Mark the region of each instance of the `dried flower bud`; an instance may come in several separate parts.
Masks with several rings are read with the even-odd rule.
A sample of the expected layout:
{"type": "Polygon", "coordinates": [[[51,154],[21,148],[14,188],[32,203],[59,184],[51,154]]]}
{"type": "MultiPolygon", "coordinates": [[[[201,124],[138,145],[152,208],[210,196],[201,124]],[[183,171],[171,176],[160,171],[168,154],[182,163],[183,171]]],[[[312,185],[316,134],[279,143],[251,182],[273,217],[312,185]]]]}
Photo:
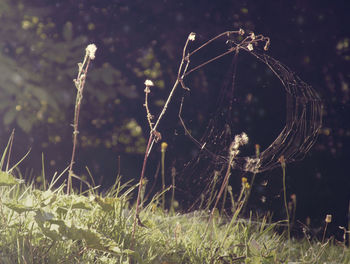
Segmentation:
{"type": "Polygon", "coordinates": [[[150,80],[148,79],[143,83],[147,86],[145,87],[149,87],[154,86],[154,83],[150,80]]]}
{"type": "Polygon", "coordinates": [[[244,35],[245,33],[243,29],[241,28],[240,28],[238,33],[240,34],[238,35],[244,35]]]}
{"type": "Polygon", "coordinates": [[[96,45],[94,44],[89,44],[86,49],[86,52],[90,59],[93,60],[95,57],[95,53],[97,49],[96,45]]]}
{"type": "Polygon", "coordinates": [[[191,32],[188,37],[188,40],[193,41],[195,40],[196,34],[197,33],[191,32]]]}
{"type": "Polygon", "coordinates": [[[328,214],[327,213],[325,220],[326,223],[331,223],[332,219],[332,215],[328,214]]]}
{"type": "Polygon", "coordinates": [[[250,42],[247,46],[247,48],[250,52],[251,51],[253,50],[253,46],[250,42]]]}
{"type": "Polygon", "coordinates": [[[250,37],[252,40],[255,40],[256,36],[255,36],[254,32],[251,32],[250,37]]]}

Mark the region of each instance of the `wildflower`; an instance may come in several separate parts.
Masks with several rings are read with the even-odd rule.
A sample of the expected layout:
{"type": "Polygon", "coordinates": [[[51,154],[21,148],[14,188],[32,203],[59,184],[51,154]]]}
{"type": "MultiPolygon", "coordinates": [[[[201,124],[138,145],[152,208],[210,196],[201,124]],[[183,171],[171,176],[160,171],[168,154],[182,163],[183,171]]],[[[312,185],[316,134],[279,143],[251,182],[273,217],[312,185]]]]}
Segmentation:
{"type": "Polygon", "coordinates": [[[168,145],[166,142],[162,142],[161,145],[161,152],[165,152],[168,145]]]}
{"type": "Polygon", "coordinates": [[[326,223],[331,223],[332,219],[332,215],[328,214],[327,213],[325,220],[326,223]]]}
{"type": "Polygon", "coordinates": [[[244,35],[245,34],[244,30],[240,28],[238,33],[240,34],[238,35],[244,35]]]}
{"type": "Polygon", "coordinates": [[[193,41],[195,40],[196,34],[197,33],[191,32],[188,37],[188,40],[193,41]]]}
{"type": "Polygon", "coordinates": [[[247,182],[247,178],[246,177],[242,177],[241,182],[242,180],[242,184],[248,183],[247,182]]]}
{"type": "Polygon", "coordinates": [[[89,44],[86,49],[86,52],[90,59],[93,60],[95,57],[95,53],[97,49],[96,45],[94,44],[89,44]]]}
{"type": "Polygon", "coordinates": [[[244,184],[245,189],[249,189],[250,188],[250,184],[247,182],[246,184],[245,182],[245,186],[244,184]]]}

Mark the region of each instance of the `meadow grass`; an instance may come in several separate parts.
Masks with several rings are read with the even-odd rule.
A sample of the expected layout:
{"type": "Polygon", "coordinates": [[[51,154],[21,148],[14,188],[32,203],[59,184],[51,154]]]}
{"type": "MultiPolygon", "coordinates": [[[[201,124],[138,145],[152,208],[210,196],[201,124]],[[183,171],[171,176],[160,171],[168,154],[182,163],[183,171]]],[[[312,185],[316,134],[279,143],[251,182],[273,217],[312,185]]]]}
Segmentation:
{"type": "Polygon", "coordinates": [[[65,185],[54,187],[56,182],[65,172],[53,178],[46,188],[38,188],[32,183],[26,183],[5,171],[0,172],[0,237],[0,263],[146,263],[297,263],[350,263],[350,250],[342,243],[337,243],[331,238],[324,241],[311,240],[307,237],[299,240],[292,239],[288,242],[287,235],[276,231],[279,223],[271,223],[268,217],[241,219],[236,214],[231,218],[214,214],[209,228],[206,232],[210,216],[208,211],[200,210],[185,214],[167,212],[161,208],[162,195],[157,195],[140,210],[137,230],[133,239],[133,220],[136,206],[130,202],[137,185],[122,184],[120,177],[109,190],[102,195],[97,188],[91,187],[83,193],[72,192],[68,195],[64,192],[65,185]]]}

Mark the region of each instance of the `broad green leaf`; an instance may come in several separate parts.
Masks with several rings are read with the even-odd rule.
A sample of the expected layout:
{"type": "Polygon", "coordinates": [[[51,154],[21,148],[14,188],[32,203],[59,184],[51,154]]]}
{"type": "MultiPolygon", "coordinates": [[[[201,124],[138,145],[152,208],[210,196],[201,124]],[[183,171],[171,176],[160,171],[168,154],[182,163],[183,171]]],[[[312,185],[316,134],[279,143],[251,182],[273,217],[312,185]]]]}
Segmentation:
{"type": "Polygon", "coordinates": [[[2,171],[0,171],[0,186],[12,186],[23,182],[24,181],[16,178],[10,174],[6,172],[2,171]]]}
{"type": "Polygon", "coordinates": [[[51,230],[50,228],[43,227],[45,226],[40,226],[41,229],[44,235],[50,238],[51,240],[56,241],[62,240],[62,237],[60,233],[55,230],[51,230]]]}
{"type": "MultiPolygon", "coordinates": [[[[91,208],[91,206],[87,198],[83,196],[78,196],[76,197],[75,197],[72,205],[71,206],[72,209],[83,209],[90,210],[91,208]]],[[[69,206],[68,203],[67,205],[69,206]]]]}
{"type": "Polygon", "coordinates": [[[40,210],[36,211],[36,213],[35,218],[37,222],[39,222],[44,223],[42,222],[48,221],[54,219],[55,215],[49,212],[44,211],[40,210]]]}
{"type": "Polygon", "coordinates": [[[37,210],[37,208],[30,206],[25,206],[25,205],[12,202],[8,203],[2,203],[6,206],[11,209],[20,214],[24,212],[33,211],[37,210]]]}

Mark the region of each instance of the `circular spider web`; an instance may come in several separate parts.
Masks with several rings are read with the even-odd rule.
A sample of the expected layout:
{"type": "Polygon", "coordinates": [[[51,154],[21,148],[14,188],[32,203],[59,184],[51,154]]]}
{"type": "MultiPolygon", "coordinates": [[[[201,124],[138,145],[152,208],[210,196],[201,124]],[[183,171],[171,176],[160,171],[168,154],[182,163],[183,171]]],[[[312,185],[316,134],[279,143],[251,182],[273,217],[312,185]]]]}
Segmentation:
{"type": "MultiPolygon", "coordinates": [[[[185,135],[197,146],[197,151],[191,161],[186,163],[181,174],[185,175],[187,184],[200,184],[204,190],[208,190],[214,176],[222,175],[229,162],[229,148],[236,134],[244,131],[244,129],[237,129],[237,122],[235,122],[235,109],[236,105],[235,96],[244,87],[237,87],[237,69],[240,65],[240,56],[248,54],[264,65],[266,70],[278,80],[283,89],[285,96],[285,123],[272,141],[256,155],[254,150],[251,154],[236,156],[232,165],[234,169],[246,172],[259,173],[280,166],[279,158],[283,156],[286,163],[302,159],[315,142],[322,123],[322,102],[316,91],[309,85],[304,82],[287,67],[278,61],[259,50],[259,41],[250,46],[242,42],[234,41],[227,33],[228,39],[227,43],[231,45],[230,52],[225,51],[213,59],[208,59],[200,65],[189,70],[184,76],[183,81],[185,85],[189,87],[190,91],[185,90],[182,98],[178,115],[185,135]],[[194,99],[192,90],[196,84],[191,75],[214,63],[218,63],[212,68],[221,72],[220,61],[226,55],[231,55],[231,68],[229,72],[230,76],[218,94],[216,106],[213,110],[207,123],[202,131],[198,130],[192,123],[191,119],[186,118],[187,109],[193,107],[192,101],[201,96],[198,93],[194,99]]],[[[220,86],[220,84],[210,83],[209,85],[220,86]]],[[[216,99],[211,99],[213,106],[216,99]]],[[[281,97],[274,100],[282,101],[281,97]]],[[[201,74],[210,74],[203,71],[201,74]]]]}

